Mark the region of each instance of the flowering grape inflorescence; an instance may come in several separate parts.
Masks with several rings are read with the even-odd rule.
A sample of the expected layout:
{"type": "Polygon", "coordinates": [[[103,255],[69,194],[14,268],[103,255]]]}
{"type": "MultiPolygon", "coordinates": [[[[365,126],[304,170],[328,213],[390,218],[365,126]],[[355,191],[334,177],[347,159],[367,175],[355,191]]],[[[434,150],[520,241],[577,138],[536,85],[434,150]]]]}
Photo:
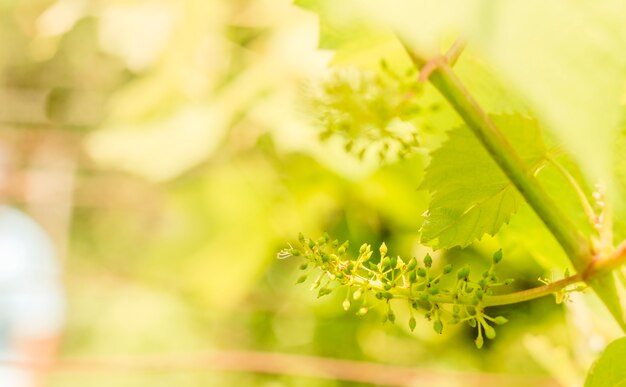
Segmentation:
{"type": "Polygon", "coordinates": [[[420,146],[418,135],[418,128],[426,129],[427,125],[420,119],[425,113],[439,109],[436,103],[427,104],[415,97],[423,94],[423,85],[415,80],[417,71],[411,67],[403,73],[394,71],[382,60],[379,71],[368,71],[351,68],[338,70],[311,90],[308,102],[318,119],[320,128],[320,138],[324,140],[334,137],[343,138],[345,150],[361,159],[369,152],[376,153],[381,162],[395,155],[403,158],[415,152],[420,146]]]}
{"type": "Polygon", "coordinates": [[[500,325],[507,322],[507,318],[487,316],[483,306],[483,299],[490,296],[494,287],[511,284],[513,279],[499,280],[495,273],[495,265],[502,260],[502,250],[495,251],[490,268],[483,272],[481,278],[477,281],[470,279],[470,266],[464,266],[456,271],[456,279],[451,286],[443,287],[441,281],[445,276],[454,275],[452,264],[446,264],[438,274],[432,267],[433,261],[430,255],[426,254],[421,263],[414,257],[407,261],[398,256],[390,256],[384,242],[379,249],[380,259],[376,264],[371,260],[373,253],[370,244],[364,244],[360,247],[358,258],[352,259],[348,253],[349,241],[339,244],[339,240],[333,240],[326,234],[317,240],[309,239],[300,234],[298,248],[290,247],[279,252],[278,258],[301,257],[306,260],[299,268],[306,272],[298,278],[297,283],[304,283],[313,272],[319,272],[311,287],[318,290],[318,298],[327,295],[339,288],[347,287],[347,293],[343,303],[343,309],[348,310],[356,303],[356,315],[365,315],[373,305],[372,296],[377,300],[386,304],[385,321],[395,322],[396,317],[391,305],[390,300],[404,300],[409,307],[410,313],[408,324],[412,331],[416,326],[413,310],[422,310],[426,318],[433,322],[433,328],[438,333],[442,333],[444,324],[455,324],[466,322],[477,329],[476,347],[481,348],[485,337],[492,340],[496,335],[493,325],[500,325]]]}

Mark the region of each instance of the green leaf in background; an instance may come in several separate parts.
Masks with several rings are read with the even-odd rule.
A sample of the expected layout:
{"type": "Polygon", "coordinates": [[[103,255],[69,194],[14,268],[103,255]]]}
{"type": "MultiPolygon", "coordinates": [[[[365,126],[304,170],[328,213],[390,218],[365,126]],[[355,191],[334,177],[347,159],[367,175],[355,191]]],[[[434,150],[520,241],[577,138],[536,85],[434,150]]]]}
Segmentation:
{"type": "Polygon", "coordinates": [[[626,386],[626,368],[625,364],[626,354],[626,336],[614,341],[608,345],[598,360],[592,366],[587,376],[584,387],[601,387],[610,386],[615,387],[622,386],[626,386]]]}
{"type": "Polygon", "coordinates": [[[351,2],[342,2],[311,0],[297,0],[293,3],[299,7],[315,13],[319,15],[320,24],[319,41],[319,48],[331,50],[353,45],[366,41],[374,35],[372,24],[366,20],[352,17],[347,15],[353,15],[352,5],[351,2]]]}
{"type": "Polygon", "coordinates": [[[602,181],[611,185],[612,145],[619,128],[620,106],[626,72],[626,53],[623,48],[626,43],[626,25],[623,21],[626,4],[622,1],[607,0],[591,2],[561,0],[548,2],[532,0],[514,0],[505,2],[484,2],[480,17],[482,22],[476,24],[472,42],[484,52],[487,59],[508,79],[511,88],[517,89],[535,111],[537,115],[573,155],[582,167],[587,177],[594,182],[602,181]]]}
{"type": "Polygon", "coordinates": [[[403,71],[412,67],[412,62],[405,49],[391,28],[380,23],[372,23],[371,17],[358,17],[363,14],[362,4],[349,0],[339,2],[326,0],[295,0],[294,4],[303,9],[315,13],[319,20],[319,48],[334,51],[331,64],[336,67],[355,66],[361,69],[374,70],[379,70],[379,64],[383,59],[395,70],[403,71]]]}
{"type": "MultiPolygon", "coordinates": [[[[432,153],[432,160],[426,171],[425,178],[420,188],[428,190],[433,194],[421,233],[421,242],[437,248],[447,248],[455,246],[466,246],[486,234],[494,235],[519,207],[523,203],[523,199],[509,180],[466,126],[450,131],[448,142],[432,153]]],[[[492,116],[493,121],[502,131],[524,160],[529,168],[536,170],[540,165],[546,150],[536,121],[517,115],[492,116]]]]}

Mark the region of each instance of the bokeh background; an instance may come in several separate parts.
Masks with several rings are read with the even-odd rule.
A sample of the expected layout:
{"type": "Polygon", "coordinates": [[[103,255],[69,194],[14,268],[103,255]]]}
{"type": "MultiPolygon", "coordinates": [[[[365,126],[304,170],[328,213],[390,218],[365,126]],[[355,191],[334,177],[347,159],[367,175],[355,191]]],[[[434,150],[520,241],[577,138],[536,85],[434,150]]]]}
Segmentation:
{"type": "MultiPolygon", "coordinates": [[[[68,300],[67,322],[59,359],[104,359],[104,365],[91,367],[81,363],[51,369],[48,386],[364,386],[356,376],[374,372],[380,382],[446,386],[575,385],[613,332],[611,326],[602,331],[602,311],[590,312],[595,300],[556,307],[551,297],[498,310],[511,321],[498,330],[498,339],[477,351],[471,327],[454,327],[438,336],[423,318],[413,334],[407,327],[407,311],[398,306],[398,323],[382,325],[379,310],[359,318],[342,310],[340,293],[318,300],[307,284],[296,286],[298,259],[276,260],[276,253],[302,233],[315,237],[325,231],[357,248],[363,241],[377,245],[385,240],[392,254],[423,256],[428,250],[417,245],[421,214],[426,210],[428,195],[418,189],[429,147],[437,145],[456,118],[434,108],[430,121],[420,141],[426,146],[402,160],[358,159],[331,141],[321,143],[315,115],[306,99],[317,82],[328,77],[332,52],[318,49],[318,18],[284,0],[106,0],[1,0],[0,5],[0,135],[18,154],[18,172],[10,183],[9,204],[23,208],[47,229],[59,252],[68,300]],[[203,352],[227,359],[234,351],[238,351],[227,371],[220,361],[201,361],[203,352]],[[141,366],[155,358],[157,366],[141,366]],[[323,357],[331,366],[317,363],[323,357]],[[364,363],[340,363],[340,359],[364,363]]],[[[473,267],[487,266],[492,252],[504,245],[503,275],[516,277],[514,289],[538,285],[537,278],[550,275],[554,260],[542,259],[557,247],[533,246],[545,232],[527,208],[496,238],[487,237],[468,249],[435,254],[437,264],[472,262],[473,267]]],[[[494,95],[486,74],[475,64],[465,63],[479,94],[494,95]]]]}

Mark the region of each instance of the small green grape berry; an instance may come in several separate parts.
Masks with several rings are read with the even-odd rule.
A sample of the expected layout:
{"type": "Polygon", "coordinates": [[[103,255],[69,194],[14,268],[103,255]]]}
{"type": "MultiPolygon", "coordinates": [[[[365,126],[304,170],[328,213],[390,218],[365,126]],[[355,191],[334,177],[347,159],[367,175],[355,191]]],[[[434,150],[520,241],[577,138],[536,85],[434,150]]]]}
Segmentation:
{"type": "Polygon", "coordinates": [[[320,278],[318,277],[313,283],[311,286],[311,290],[319,288],[319,287],[321,284],[320,278]]]}
{"type": "Polygon", "coordinates": [[[482,273],[482,277],[485,278],[489,277],[490,276],[490,272],[489,271],[485,271],[482,273]]]}
{"type": "Polygon", "coordinates": [[[353,296],[352,296],[354,300],[356,300],[360,299],[361,295],[362,295],[362,291],[361,289],[357,289],[353,294],[353,296]]]}
{"type": "Polygon", "coordinates": [[[431,295],[435,295],[439,293],[439,288],[437,287],[430,287],[428,290],[428,291],[431,295]]]}
{"type": "Polygon", "coordinates": [[[302,283],[306,281],[308,276],[307,275],[303,275],[299,277],[296,282],[298,284],[302,283]]]}
{"type": "Polygon", "coordinates": [[[325,287],[321,287],[318,292],[318,296],[316,297],[320,298],[329,294],[332,293],[332,289],[327,288],[325,287]]]}
{"type": "Polygon", "coordinates": [[[441,320],[438,319],[434,321],[433,326],[434,330],[439,334],[441,334],[443,329],[443,325],[441,320]]]}
{"type": "Polygon", "coordinates": [[[410,317],[408,324],[411,331],[415,331],[414,330],[416,327],[416,319],[414,317],[410,317]]]}
{"type": "Polygon", "coordinates": [[[382,297],[386,299],[387,300],[391,299],[392,297],[393,299],[393,295],[389,292],[385,291],[386,292],[382,292],[382,297]]]}
{"type": "Polygon", "coordinates": [[[414,270],[417,265],[417,260],[414,256],[409,262],[407,266],[408,268],[408,270],[414,270]]]}
{"type": "Polygon", "coordinates": [[[381,257],[385,257],[388,251],[388,249],[385,243],[386,242],[383,242],[380,247],[379,249],[381,257]]]}
{"type": "Polygon", "coordinates": [[[309,240],[308,245],[310,249],[313,249],[315,246],[315,242],[313,240],[309,240]]]}
{"type": "Polygon", "coordinates": [[[502,260],[503,256],[502,249],[498,249],[493,255],[493,260],[494,264],[497,264],[502,260]]]}
{"type": "Polygon", "coordinates": [[[376,292],[375,295],[376,298],[380,300],[383,298],[383,293],[381,292],[376,292]]]}
{"type": "Polygon", "coordinates": [[[473,328],[475,328],[477,324],[476,325],[476,320],[474,319],[470,319],[469,321],[468,319],[468,324],[473,328]]]}
{"type": "Polygon", "coordinates": [[[390,258],[390,262],[389,264],[391,269],[395,269],[396,268],[398,264],[398,260],[397,257],[392,257],[390,258]]]}
{"type": "Polygon", "coordinates": [[[443,267],[443,274],[449,274],[452,270],[452,264],[448,264],[443,267]]]}
{"type": "Polygon", "coordinates": [[[509,320],[502,316],[497,316],[499,317],[494,318],[494,323],[498,325],[502,325],[508,322],[508,321],[509,320]]]}
{"type": "Polygon", "coordinates": [[[360,254],[364,254],[368,249],[368,245],[364,243],[365,244],[362,244],[359,250],[359,252],[360,254]]]}
{"type": "Polygon", "coordinates": [[[366,307],[362,307],[357,311],[356,315],[359,316],[363,316],[368,313],[368,308],[366,307]]]}
{"type": "Polygon", "coordinates": [[[420,295],[420,300],[424,302],[428,301],[428,296],[429,296],[427,292],[422,292],[420,295]]]}
{"type": "Polygon", "coordinates": [[[417,275],[416,271],[411,271],[409,274],[409,280],[412,284],[413,283],[417,281],[417,275]]]}
{"type": "Polygon", "coordinates": [[[478,289],[475,291],[475,295],[478,300],[482,300],[483,299],[484,291],[482,289],[478,289]]]}
{"type": "Polygon", "coordinates": [[[346,250],[345,245],[344,247],[343,245],[339,247],[337,251],[339,252],[337,253],[341,255],[345,254],[346,250]]]}
{"type": "Polygon", "coordinates": [[[390,265],[390,259],[389,257],[385,257],[382,261],[381,266],[382,264],[383,269],[389,267],[390,265]]]}
{"type": "Polygon", "coordinates": [[[299,243],[302,245],[306,244],[305,243],[305,239],[304,235],[300,232],[298,236],[299,243]]]}
{"type": "Polygon", "coordinates": [[[417,271],[417,275],[420,277],[425,277],[427,273],[425,269],[423,268],[418,268],[417,271]]]}
{"type": "Polygon", "coordinates": [[[304,263],[299,266],[299,270],[306,270],[308,267],[308,263],[304,263]]]}
{"type": "Polygon", "coordinates": [[[349,299],[347,298],[343,301],[342,306],[345,311],[348,311],[351,305],[351,303],[349,299]]]}
{"type": "Polygon", "coordinates": [[[514,281],[514,279],[510,278],[512,279],[507,279],[503,281],[504,285],[509,285],[513,283],[514,281]]]}
{"type": "Polygon", "coordinates": [[[468,278],[470,272],[470,268],[467,266],[465,266],[457,271],[457,277],[459,280],[463,280],[468,278]]]}
{"type": "Polygon", "coordinates": [[[485,335],[488,339],[492,340],[496,337],[496,333],[494,328],[491,326],[485,323],[483,326],[485,334],[485,335]]]}
{"type": "Polygon", "coordinates": [[[395,322],[396,317],[394,313],[390,310],[389,311],[387,315],[388,320],[393,323],[394,322],[395,322]]]}
{"type": "Polygon", "coordinates": [[[388,291],[392,288],[392,284],[388,282],[385,282],[383,286],[384,290],[388,291]]]}
{"type": "Polygon", "coordinates": [[[424,259],[424,263],[427,268],[430,268],[432,265],[432,261],[433,263],[432,257],[428,254],[427,254],[424,259]]]}
{"type": "Polygon", "coordinates": [[[484,343],[483,337],[480,334],[475,340],[475,344],[478,349],[481,349],[484,343]]]}

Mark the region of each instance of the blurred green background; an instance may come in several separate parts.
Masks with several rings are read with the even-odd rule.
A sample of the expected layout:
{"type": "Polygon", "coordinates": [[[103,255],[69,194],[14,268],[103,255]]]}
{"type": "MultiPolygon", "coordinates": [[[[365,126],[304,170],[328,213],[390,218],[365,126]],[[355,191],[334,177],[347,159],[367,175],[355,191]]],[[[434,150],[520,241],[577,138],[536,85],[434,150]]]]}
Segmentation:
{"type": "MultiPolygon", "coordinates": [[[[417,244],[421,215],[427,207],[428,194],[417,190],[427,161],[426,151],[417,151],[404,160],[361,160],[343,151],[341,144],[319,142],[315,118],[305,98],[312,84],[327,76],[331,52],[317,50],[318,32],[317,17],[281,0],[93,0],[0,0],[0,125],[2,137],[20,153],[20,169],[11,203],[25,208],[49,230],[60,250],[69,303],[68,318],[60,359],[125,357],[130,362],[164,354],[175,359],[206,351],[256,351],[289,355],[319,376],[291,375],[287,366],[282,374],[262,374],[244,356],[230,372],[205,364],[204,369],[110,367],[53,369],[49,386],[362,386],[312,364],[303,355],[386,364],[385,374],[401,378],[408,368],[414,372],[405,384],[449,386],[548,385],[578,383],[594,356],[611,334],[588,336],[599,325],[584,303],[568,310],[549,298],[500,309],[511,322],[499,329],[497,339],[477,351],[471,327],[453,327],[439,337],[423,318],[413,334],[405,323],[408,312],[398,305],[398,323],[382,325],[379,310],[359,318],[341,308],[342,293],[318,300],[307,284],[296,286],[298,259],[276,260],[276,253],[301,232],[316,238],[324,231],[341,240],[350,239],[355,250],[363,241],[376,245],[385,240],[392,254],[422,256],[427,250],[417,244]]],[[[545,231],[526,207],[498,239],[489,237],[467,249],[437,254],[436,264],[472,262],[473,267],[487,266],[490,255],[502,244],[506,255],[501,274],[517,278],[513,289],[533,286],[553,268],[555,244],[536,246],[545,231]]],[[[444,109],[428,117],[432,124],[420,139],[427,149],[439,143],[456,118],[444,109]]],[[[492,96],[495,89],[481,67],[468,61],[458,69],[481,94],[492,96]]],[[[503,100],[492,97],[494,107],[503,100]]]]}

